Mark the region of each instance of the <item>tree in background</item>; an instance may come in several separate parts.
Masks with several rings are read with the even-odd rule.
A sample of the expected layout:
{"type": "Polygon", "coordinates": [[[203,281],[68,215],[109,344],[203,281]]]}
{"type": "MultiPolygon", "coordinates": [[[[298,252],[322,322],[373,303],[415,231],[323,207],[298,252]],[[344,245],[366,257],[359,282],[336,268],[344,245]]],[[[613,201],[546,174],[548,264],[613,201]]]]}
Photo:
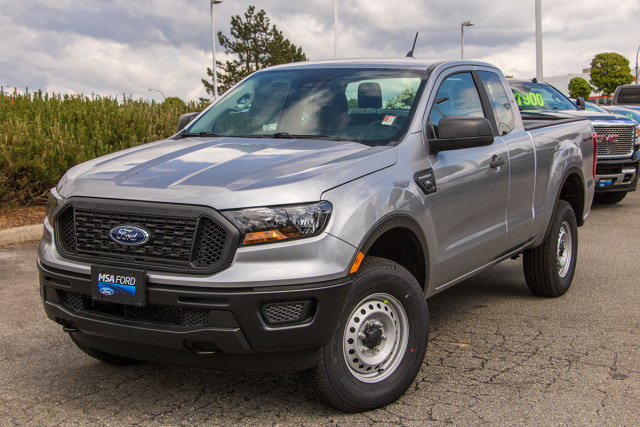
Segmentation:
{"type": "Polygon", "coordinates": [[[587,100],[592,91],[592,89],[588,82],[583,78],[579,77],[575,77],[570,80],[568,87],[569,93],[571,97],[575,98],[582,97],[587,100]]]}
{"type": "Polygon", "coordinates": [[[416,94],[416,89],[411,88],[407,88],[394,97],[388,100],[384,108],[387,109],[410,109],[416,94]]]}
{"type": "MultiPolygon", "coordinates": [[[[266,12],[262,10],[255,12],[255,6],[249,6],[244,15],[244,20],[238,15],[231,17],[231,38],[224,36],[222,32],[218,32],[218,41],[225,49],[225,53],[234,54],[237,58],[224,64],[217,60],[218,92],[223,93],[236,83],[253,72],[272,65],[307,60],[301,48],[291,43],[274,25],[270,27],[270,19],[266,16],[266,12]]],[[[212,69],[207,68],[207,74],[211,80],[201,79],[209,95],[214,93],[212,69]]]]}
{"type": "Polygon", "coordinates": [[[611,95],[619,85],[632,83],[633,79],[630,69],[628,60],[620,54],[614,53],[600,53],[595,56],[591,63],[591,76],[590,83],[595,87],[596,91],[601,92],[606,96],[611,95]]]}

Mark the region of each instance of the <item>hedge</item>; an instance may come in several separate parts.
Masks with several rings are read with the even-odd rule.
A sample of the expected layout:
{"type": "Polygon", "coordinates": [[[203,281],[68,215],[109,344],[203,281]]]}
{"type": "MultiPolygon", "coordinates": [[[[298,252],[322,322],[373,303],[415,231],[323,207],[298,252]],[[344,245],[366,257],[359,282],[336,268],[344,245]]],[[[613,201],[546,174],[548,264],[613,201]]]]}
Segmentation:
{"type": "Polygon", "coordinates": [[[42,203],[48,191],[70,167],[93,158],[137,145],[165,138],[175,133],[178,118],[185,112],[202,110],[207,104],[191,102],[186,104],[175,97],[161,103],[114,97],[49,94],[40,92],[20,94],[15,91],[11,94],[0,94],[0,207],[42,203]]]}

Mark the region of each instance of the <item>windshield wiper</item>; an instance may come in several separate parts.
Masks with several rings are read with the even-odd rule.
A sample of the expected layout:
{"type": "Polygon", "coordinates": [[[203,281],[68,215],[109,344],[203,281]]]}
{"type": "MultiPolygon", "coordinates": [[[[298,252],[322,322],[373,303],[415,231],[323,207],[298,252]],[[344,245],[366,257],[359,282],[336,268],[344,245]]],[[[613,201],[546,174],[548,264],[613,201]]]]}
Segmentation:
{"type": "Polygon", "coordinates": [[[219,137],[224,136],[213,132],[206,132],[202,131],[204,132],[200,132],[194,133],[184,132],[178,135],[179,138],[188,137],[219,137]]]}
{"type": "Polygon", "coordinates": [[[296,138],[303,139],[318,139],[325,140],[344,141],[350,141],[347,139],[335,136],[323,135],[295,135],[296,138]]]}
{"type": "Polygon", "coordinates": [[[246,134],[224,135],[228,137],[247,138],[260,138],[283,139],[318,139],[323,140],[346,141],[350,141],[340,137],[325,135],[301,134],[291,134],[287,132],[278,132],[271,134],[246,134]]]}

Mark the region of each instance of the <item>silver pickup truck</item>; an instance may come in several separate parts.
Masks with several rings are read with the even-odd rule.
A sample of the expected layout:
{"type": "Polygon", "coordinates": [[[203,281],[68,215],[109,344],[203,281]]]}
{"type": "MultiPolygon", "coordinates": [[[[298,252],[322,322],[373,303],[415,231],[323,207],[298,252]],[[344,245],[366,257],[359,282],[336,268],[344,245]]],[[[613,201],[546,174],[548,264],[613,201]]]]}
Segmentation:
{"type": "Polygon", "coordinates": [[[173,137],[109,155],[71,168],[51,192],[38,263],[42,299],[48,317],[61,325],[80,349],[98,360],[114,364],[156,361],[226,369],[298,371],[302,380],[319,398],[344,411],[360,411],[386,405],[403,395],[423,365],[430,323],[425,299],[501,261],[522,254],[527,287],[536,295],[555,298],[569,290],[576,266],[579,227],[588,215],[594,192],[594,136],[588,120],[547,112],[523,123],[513,95],[502,73],[490,64],[463,61],[430,63],[409,58],[396,60],[368,60],[286,64],[260,71],[243,80],[173,137]]]}

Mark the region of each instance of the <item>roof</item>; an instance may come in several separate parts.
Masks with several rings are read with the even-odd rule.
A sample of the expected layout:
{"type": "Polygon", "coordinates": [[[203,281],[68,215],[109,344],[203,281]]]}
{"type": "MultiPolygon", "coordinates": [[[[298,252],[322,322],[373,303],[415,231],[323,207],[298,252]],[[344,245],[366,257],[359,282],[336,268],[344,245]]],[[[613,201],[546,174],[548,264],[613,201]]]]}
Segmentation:
{"type": "Polygon", "coordinates": [[[338,59],[332,60],[310,61],[282,64],[270,67],[267,69],[292,68],[346,68],[350,67],[355,68],[382,68],[413,69],[427,69],[432,66],[436,66],[442,64],[446,64],[452,66],[459,65],[496,67],[490,64],[477,61],[466,61],[456,60],[440,61],[408,57],[403,58],[375,58],[353,59],[338,59]]]}

